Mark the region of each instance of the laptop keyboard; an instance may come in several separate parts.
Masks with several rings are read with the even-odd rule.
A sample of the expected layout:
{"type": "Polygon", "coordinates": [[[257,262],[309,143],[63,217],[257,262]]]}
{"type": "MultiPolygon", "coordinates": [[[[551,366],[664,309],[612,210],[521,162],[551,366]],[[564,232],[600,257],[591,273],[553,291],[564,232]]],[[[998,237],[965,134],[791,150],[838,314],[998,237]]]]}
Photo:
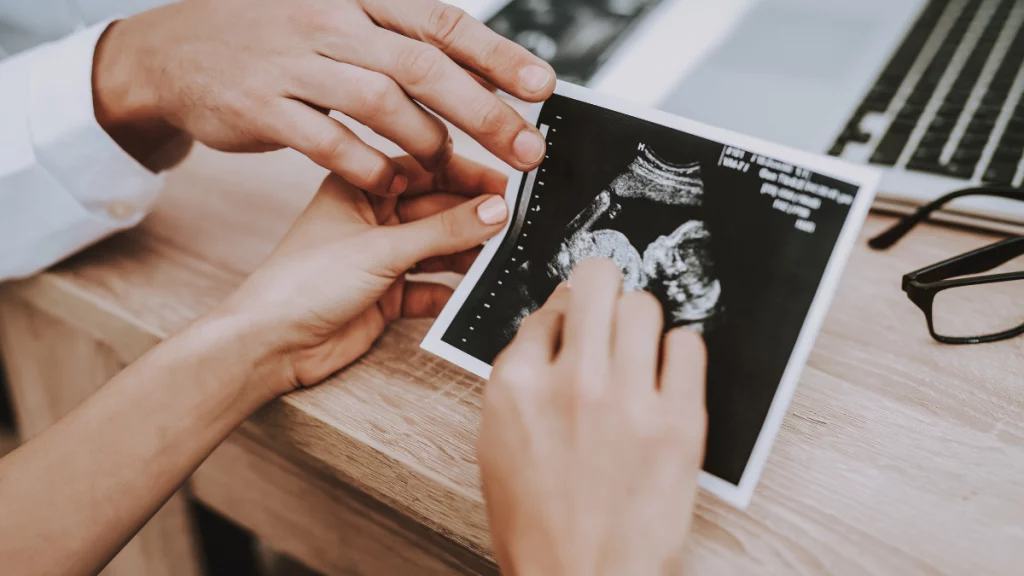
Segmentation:
{"type": "Polygon", "coordinates": [[[1024,82],[1019,82],[1024,56],[1024,0],[934,0],[927,5],[829,153],[840,157],[850,144],[871,147],[869,163],[968,180],[977,177],[992,184],[1009,185],[1016,182],[1024,153],[1024,82]],[[862,128],[867,124],[886,127],[874,134],[862,128]]]}

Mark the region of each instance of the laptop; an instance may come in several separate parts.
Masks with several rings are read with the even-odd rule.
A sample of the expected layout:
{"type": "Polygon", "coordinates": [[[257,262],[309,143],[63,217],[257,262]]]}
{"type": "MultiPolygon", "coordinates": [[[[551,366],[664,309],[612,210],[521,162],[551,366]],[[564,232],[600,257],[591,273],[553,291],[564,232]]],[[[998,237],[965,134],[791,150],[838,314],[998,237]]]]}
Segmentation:
{"type": "MultiPolygon", "coordinates": [[[[874,166],[885,171],[876,207],[905,213],[949,191],[976,185],[1021,186],[1024,182],[1024,0],[577,0],[476,0],[471,11],[497,29],[550,59],[561,74],[601,91],[716,126],[874,166]],[[568,61],[552,59],[560,50],[579,57],[568,61]],[[593,35],[591,52],[580,48],[593,35]]],[[[1017,233],[1024,227],[1024,204],[1000,199],[964,199],[953,204],[942,216],[947,220],[1017,233]]]]}

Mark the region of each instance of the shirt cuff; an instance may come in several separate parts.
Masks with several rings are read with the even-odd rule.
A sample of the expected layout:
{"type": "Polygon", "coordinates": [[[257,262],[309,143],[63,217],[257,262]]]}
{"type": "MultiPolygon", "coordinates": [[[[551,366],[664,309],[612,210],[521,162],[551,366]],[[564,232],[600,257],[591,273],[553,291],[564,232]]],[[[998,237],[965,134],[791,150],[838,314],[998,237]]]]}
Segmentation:
{"type": "Polygon", "coordinates": [[[121,148],[99,124],[95,118],[92,82],[94,52],[99,39],[113,21],[109,20],[92,26],[56,42],[40,47],[34,55],[29,90],[29,123],[33,147],[39,163],[87,210],[113,228],[125,228],[135,225],[145,216],[163,185],[163,177],[148,170],[121,148]]]}

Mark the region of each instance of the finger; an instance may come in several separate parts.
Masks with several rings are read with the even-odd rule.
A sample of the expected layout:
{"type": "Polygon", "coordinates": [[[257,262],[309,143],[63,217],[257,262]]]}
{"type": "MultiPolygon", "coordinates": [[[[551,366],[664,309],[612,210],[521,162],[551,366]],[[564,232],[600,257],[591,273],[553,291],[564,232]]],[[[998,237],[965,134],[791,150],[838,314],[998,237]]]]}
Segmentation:
{"type": "Polygon", "coordinates": [[[404,195],[410,196],[434,192],[446,192],[468,196],[475,196],[483,194],[503,195],[506,189],[508,178],[504,173],[456,154],[440,171],[427,171],[412,158],[407,156],[395,158],[394,161],[402,167],[409,179],[409,186],[404,195]]]}
{"type": "Polygon", "coordinates": [[[505,91],[527,101],[542,101],[551,95],[555,86],[554,70],[545,62],[517,44],[504,38],[459,8],[434,0],[406,0],[400,3],[377,0],[367,0],[364,4],[375,21],[384,27],[428,43],[440,49],[458,63],[505,91]]]}
{"type": "Polygon", "coordinates": [[[459,274],[466,274],[479,256],[482,250],[481,248],[477,248],[455,254],[430,258],[419,263],[416,268],[417,272],[426,273],[452,272],[459,274]]]}
{"type": "Polygon", "coordinates": [[[490,92],[494,93],[497,92],[498,88],[478,74],[470,70],[468,72],[474,80],[478,82],[479,84],[490,92]]]}
{"type": "Polygon", "coordinates": [[[464,196],[445,193],[435,193],[420,196],[404,197],[398,202],[396,209],[401,222],[411,222],[432,216],[460,205],[469,200],[464,196]]]}
{"type": "Polygon", "coordinates": [[[660,379],[660,388],[662,394],[679,414],[694,413],[687,410],[699,409],[701,414],[705,409],[705,398],[707,359],[706,347],[701,336],[685,328],[678,328],[669,332],[664,338],[660,379]]]}
{"type": "Polygon", "coordinates": [[[447,128],[442,121],[413,102],[395,81],[382,74],[326,58],[317,58],[298,75],[296,95],[306,102],[338,111],[358,121],[399,146],[416,159],[418,163],[430,170],[440,169],[451,157],[453,150],[447,128]]]}
{"type": "Polygon", "coordinates": [[[451,288],[440,284],[421,282],[406,282],[402,310],[402,316],[406,318],[435,318],[440,314],[453,292],[451,288]]]}
{"type": "Polygon", "coordinates": [[[619,300],[616,312],[613,357],[619,372],[629,377],[618,379],[619,383],[643,387],[648,390],[655,391],[658,385],[657,377],[663,326],[663,316],[661,306],[657,299],[648,292],[637,291],[624,294],[619,300]]]}
{"type": "MultiPolygon", "coordinates": [[[[369,45],[357,53],[345,56],[350,62],[390,76],[413,98],[464,131],[500,159],[521,171],[531,170],[542,161],[546,148],[546,142],[536,127],[531,125],[510,106],[481,86],[465,71],[438,49],[424,43],[378,28],[368,39],[369,45]]],[[[342,59],[337,48],[328,48],[327,55],[339,54],[338,59],[342,59]]]]}
{"type": "Polygon", "coordinates": [[[274,258],[284,258],[322,245],[326,239],[334,240],[368,227],[367,221],[372,217],[372,212],[365,201],[366,194],[335,174],[330,174],[323,182],[317,193],[307,206],[296,223],[288,232],[285,238],[274,250],[274,258]]]}
{"type": "Polygon", "coordinates": [[[564,321],[569,305],[571,291],[564,283],[559,285],[543,306],[523,321],[512,342],[504,353],[507,361],[527,363],[543,362],[547,363],[553,361],[558,354],[562,341],[564,321]]]}
{"type": "Polygon", "coordinates": [[[281,144],[292,148],[305,155],[318,164],[337,174],[350,183],[366,191],[380,195],[395,195],[405,191],[409,180],[400,172],[400,168],[385,155],[361,141],[353,132],[335,120],[295,100],[285,99],[280,101],[268,119],[269,136],[281,144]]]}
{"type": "Polygon", "coordinates": [[[396,226],[380,228],[375,232],[381,236],[375,245],[385,246],[382,254],[383,262],[392,272],[399,273],[412,269],[418,262],[434,257],[454,254],[475,248],[501,231],[508,216],[508,208],[503,197],[489,196],[470,200],[456,207],[427,218],[396,226]]]}
{"type": "Polygon", "coordinates": [[[621,273],[617,265],[608,259],[591,258],[583,261],[575,269],[570,280],[572,296],[566,321],[564,355],[585,364],[599,365],[606,362],[610,353],[617,302],[621,291],[621,273]]]}

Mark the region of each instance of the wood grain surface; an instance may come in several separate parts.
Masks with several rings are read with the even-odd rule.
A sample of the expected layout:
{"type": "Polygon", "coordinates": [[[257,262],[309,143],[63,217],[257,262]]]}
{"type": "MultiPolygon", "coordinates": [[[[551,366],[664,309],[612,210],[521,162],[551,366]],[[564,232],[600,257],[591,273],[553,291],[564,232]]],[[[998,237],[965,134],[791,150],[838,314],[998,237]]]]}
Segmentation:
{"type": "MultiPolygon", "coordinates": [[[[996,239],[980,234],[924,225],[889,252],[875,253],[859,242],[749,510],[740,512],[702,493],[687,562],[689,574],[1020,574],[1024,550],[1024,338],[986,346],[947,348],[929,339],[922,316],[900,290],[901,274],[996,239]]],[[[312,195],[324,173],[293,152],[231,157],[200,148],[174,174],[154,213],[137,229],[112,238],[35,279],[7,286],[7,297],[18,298],[92,334],[126,363],[210,309],[231,292],[271,250],[312,195]]],[[[399,322],[364,360],[317,388],[299,392],[267,406],[246,425],[246,433],[259,436],[261,445],[323,478],[342,482],[488,560],[491,556],[474,450],[483,382],[417,348],[428,322],[399,322]]],[[[208,480],[200,492],[227,509],[238,496],[208,480]]],[[[313,565],[336,569],[338,560],[316,553],[318,545],[293,545],[313,565]]],[[[217,457],[245,462],[250,458],[236,445],[217,457]]],[[[873,215],[864,235],[878,231],[892,220],[873,215]]],[[[259,519],[239,519],[254,528],[259,519]]],[[[323,543],[336,535],[320,533],[323,543]]]]}

